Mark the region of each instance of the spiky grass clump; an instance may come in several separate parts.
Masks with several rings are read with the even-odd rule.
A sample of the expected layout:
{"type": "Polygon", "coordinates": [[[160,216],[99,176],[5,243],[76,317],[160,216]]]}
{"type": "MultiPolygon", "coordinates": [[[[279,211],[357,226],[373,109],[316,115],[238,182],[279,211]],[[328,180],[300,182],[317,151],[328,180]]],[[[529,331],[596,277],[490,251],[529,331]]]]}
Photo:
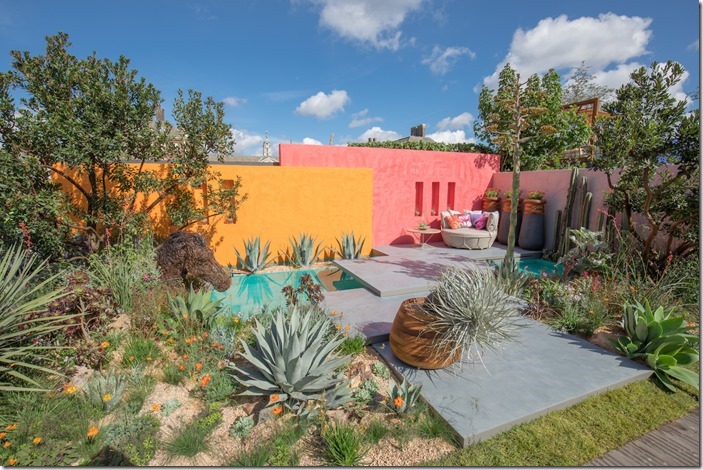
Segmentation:
{"type": "Polygon", "coordinates": [[[510,296],[490,268],[475,265],[467,265],[462,268],[456,267],[449,267],[442,272],[440,282],[433,287],[424,305],[425,311],[435,319],[427,325],[427,329],[439,333],[433,343],[433,351],[451,357],[462,350],[467,359],[472,359],[475,354],[481,357],[482,350],[495,348],[502,342],[513,339],[520,325],[519,318],[516,314],[517,308],[516,299],[510,296]]]}
{"type": "Polygon", "coordinates": [[[346,467],[359,465],[367,450],[363,445],[363,435],[354,427],[348,424],[332,421],[323,429],[321,434],[325,445],[323,452],[328,463],[334,466],[346,467]]]}

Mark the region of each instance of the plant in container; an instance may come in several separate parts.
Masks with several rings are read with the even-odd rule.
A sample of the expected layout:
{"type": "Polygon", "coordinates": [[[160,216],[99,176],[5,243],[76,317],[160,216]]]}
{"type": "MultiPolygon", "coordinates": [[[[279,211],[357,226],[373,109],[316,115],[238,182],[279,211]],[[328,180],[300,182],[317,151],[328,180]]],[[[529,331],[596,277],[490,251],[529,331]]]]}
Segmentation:
{"type": "Polygon", "coordinates": [[[421,230],[427,230],[429,227],[427,223],[423,221],[418,225],[418,229],[421,230]]]}
{"type": "Polygon", "coordinates": [[[496,188],[487,188],[484,192],[482,206],[483,211],[498,211],[500,207],[499,204],[499,190],[496,188]]]}
{"type": "Polygon", "coordinates": [[[545,216],[544,209],[546,202],[543,191],[535,190],[531,190],[526,192],[526,198],[523,205],[523,216],[521,228],[518,240],[518,245],[522,248],[532,250],[539,250],[543,248],[544,244],[544,220],[545,216]]]}
{"type": "Polygon", "coordinates": [[[397,358],[410,365],[424,369],[436,369],[446,367],[458,360],[464,354],[468,360],[476,355],[480,356],[483,349],[497,347],[502,341],[512,339],[519,325],[516,300],[506,293],[501,283],[491,269],[481,266],[468,265],[462,268],[450,267],[443,271],[439,283],[434,286],[427,298],[412,298],[403,302],[394,320],[390,334],[390,346],[397,358]]]}

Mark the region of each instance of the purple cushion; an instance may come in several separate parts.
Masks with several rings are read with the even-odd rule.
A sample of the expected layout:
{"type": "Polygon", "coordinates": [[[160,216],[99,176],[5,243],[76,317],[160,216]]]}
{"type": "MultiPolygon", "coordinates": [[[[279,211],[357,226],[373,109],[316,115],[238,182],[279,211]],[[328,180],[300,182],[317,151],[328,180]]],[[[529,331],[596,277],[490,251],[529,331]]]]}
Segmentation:
{"type": "Polygon", "coordinates": [[[475,228],[480,230],[485,228],[488,219],[488,215],[486,214],[482,214],[478,220],[474,224],[475,228]]]}

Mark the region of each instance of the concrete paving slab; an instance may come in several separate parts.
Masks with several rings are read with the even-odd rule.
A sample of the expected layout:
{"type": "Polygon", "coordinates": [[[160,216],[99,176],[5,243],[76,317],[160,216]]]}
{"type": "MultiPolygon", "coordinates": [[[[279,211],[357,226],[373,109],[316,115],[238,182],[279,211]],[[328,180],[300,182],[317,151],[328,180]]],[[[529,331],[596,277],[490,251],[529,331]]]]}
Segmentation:
{"type": "Polygon", "coordinates": [[[582,339],[569,334],[554,332],[544,325],[525,316],[526,327],[520,330],[518,341],[506,343],[501,350],[484,352],[483,362],[466,363],[435,371],[420,370],[403,363],[394,356],[387,341],[373,346],[396,372],[407,378],[413,384],[422,384],[422,395],[433,409],[439,413],[453,428],[464,446],[487,439],[512,427],[574,404],[592,395],[623,386],[631,382],[646,379],[652,374],[651,369],[624,357],[609,352],[582,339]]]}
{"type": "MultiPolygon", "coordinates": [[[[384,255],[370,258],[347,260],[337,260],[333,263],[351,274],[363,285],[378,296],[383,297],[406,295],[427,291],[430,289],[433,280],[437,279],[442,268],[473,262],[484,262],[490,260],[503,260],[506,248],[496,244],[487,250],[466,250],[450,248],[440,242],[422,248],[418,245],[398,245],[374,247],[375,251],[384,255]]],[[[516,258],[541,257],[541,251],[532,251],[516,248],[516,258]]]]}

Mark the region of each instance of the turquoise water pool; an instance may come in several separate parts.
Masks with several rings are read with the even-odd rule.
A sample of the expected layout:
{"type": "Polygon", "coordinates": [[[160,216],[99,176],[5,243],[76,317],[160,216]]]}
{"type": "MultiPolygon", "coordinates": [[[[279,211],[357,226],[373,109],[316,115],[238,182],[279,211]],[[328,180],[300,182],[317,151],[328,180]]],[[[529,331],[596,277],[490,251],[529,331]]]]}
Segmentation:
{"type": "Polygon", "coordinates": [[[260,311],[265,307],[271,308],[285,305],[285,297],[282,292],[283,287],[290,285],[297,287],[302,276],[308,274],[312,277],[313,281],[322,287],[323,293],[338,290],[347,290],[363,287],[354,277],[340,269],[324,268],[323,269],[290,271],[243,275],[236,275],[232,277],[232,285],[226,292],[213,291],[213,299],[224,299],[223,306],[230,310],[229,314],[238,316],[244,319],[260,311]]]}
{"type": "MultiPolygon", "coordinates": [[[[563,271],[563,265],[541,259],[522,259],[518,261],[519,270],[534,275],[538,276],[544,273],[550,276],[555,274],[562,275],[563,271]]],[[[501,262],[495,262],[495,265],[500,266],[501,262]]]]}

